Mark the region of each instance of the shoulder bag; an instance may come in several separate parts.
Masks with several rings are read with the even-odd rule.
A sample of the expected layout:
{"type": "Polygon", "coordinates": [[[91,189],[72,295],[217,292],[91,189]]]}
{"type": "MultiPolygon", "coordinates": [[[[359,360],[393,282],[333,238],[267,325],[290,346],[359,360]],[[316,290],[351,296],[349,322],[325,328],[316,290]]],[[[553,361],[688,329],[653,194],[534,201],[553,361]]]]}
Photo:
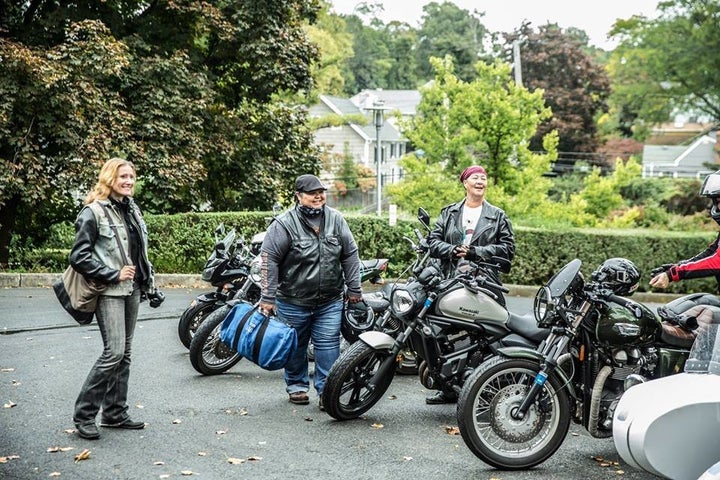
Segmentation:
{"type": "MultiPolygon", "coordinates": [[[[53,290],[61,305],[79,324],[84,325],[91,323],[96,309],[99,295],[107,289],[109,285],[94,279],[89,279],[75,270],[72,266],[68,266],[62,275],[53,285],[53,290]]],[[[119,238],[116,226],[110,222],[120,251],[125,264],[128,264],[128,260],[119,238]]],[[[101,205],[104,211],[105,216],[110,220],[106,205],[101,205]]]]}
{"type": "Polygon", "coordinates": [[[276,370],[284,367],[297,349],[297,333],[294,328],[279,320],[274,316],[267,316],[261,313],[257,307],[245,302],[241,302],[234,306],[227,315],[221,326],[220,338],[223,343],[244,357],[266,370],[276,370]]]}

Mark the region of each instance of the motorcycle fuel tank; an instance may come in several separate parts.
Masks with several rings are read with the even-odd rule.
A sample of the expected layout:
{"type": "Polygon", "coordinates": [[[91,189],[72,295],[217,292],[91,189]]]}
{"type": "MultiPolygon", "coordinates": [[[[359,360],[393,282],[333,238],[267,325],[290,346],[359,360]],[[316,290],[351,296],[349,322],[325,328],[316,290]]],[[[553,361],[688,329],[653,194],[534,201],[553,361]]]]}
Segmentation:
{"type": "Polygon", "coordinates": [[[653,340],[655,334],[660,327],[659,321],[650,309],[643,305],[638,303],[633,304],[633,309],[609,301],[597,322],[596,331],[597,337],[602,343],[615,346],[634,345],[643,344],[653,340]]]}
{"type": "Polygon", "coordinates": [[[506,323],[509,317],[508,311],[494,300],[488,295],[482,292],[474,293],[462,286],[442,294],[435,302],[435,307],[438,314],[451,318],[473,322],[480,320],[504,324],[506,323]]]}

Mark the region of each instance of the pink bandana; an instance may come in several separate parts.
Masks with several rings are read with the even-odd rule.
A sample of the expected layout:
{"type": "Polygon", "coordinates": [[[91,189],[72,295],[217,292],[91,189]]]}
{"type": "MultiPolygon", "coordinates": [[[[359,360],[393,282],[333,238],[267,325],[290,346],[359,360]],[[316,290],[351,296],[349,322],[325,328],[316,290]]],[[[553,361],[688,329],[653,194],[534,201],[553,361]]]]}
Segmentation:
{"type": "Polygon", "coordinates": [[[482,174],[486,174],[486,173],[485,169],[481,166],[477,165],[473,165],[468,167],[464,170],[460,176],[460,181],[463,182],[469,177],[474,174],[480,173],[482,174]]]}

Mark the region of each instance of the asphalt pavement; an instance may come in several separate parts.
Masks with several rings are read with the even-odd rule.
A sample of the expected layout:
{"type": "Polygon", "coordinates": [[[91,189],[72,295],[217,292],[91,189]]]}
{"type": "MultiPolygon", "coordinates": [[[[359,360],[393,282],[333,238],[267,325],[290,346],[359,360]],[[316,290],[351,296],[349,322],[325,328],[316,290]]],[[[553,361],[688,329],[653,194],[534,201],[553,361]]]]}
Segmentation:
{"type": "MultiPolygon", "coordinates": [[[[2,288],[0,296],[0,479],[24,480],[45,478],[142,480],[151,478],[252,479],[272,480],[343,479],[503,480],[654,479],[653,475],[633,469],[621,461],[611,439],[596,439],[575,425],[556,454],[540,466],[528,471],[508,472],[493,470],[473,455],[456,432],[455,405],[425,405],[427,393],[416,376],[397,376],[383,399],[359,420],[338,422],[318,410],[316,393],[311,391],[311,405],[298,406],[288,403],[281,371],[265,371],[244,360],[221,376],[203,376],[195,372],[177,335],[177,319],[196,294],[209,290],[201,288],[165,288],[166,302],[157,310],[142,304],[133,349],[129,401],[131,417],[148,423],[144,430],[132,431],[101,429],[101,440],[91,441],[77,438],[72,421],[73,402],[86,375],[103,346],[96,324],[79,326],[61,309],[50,288],[2,288]],[[85,460],[76,460],[77,455],[88,455],[85,460]]],[[[531,308],[531,297],[510,296],[507,302],[511,310],[522,314],[531,308]]]]}

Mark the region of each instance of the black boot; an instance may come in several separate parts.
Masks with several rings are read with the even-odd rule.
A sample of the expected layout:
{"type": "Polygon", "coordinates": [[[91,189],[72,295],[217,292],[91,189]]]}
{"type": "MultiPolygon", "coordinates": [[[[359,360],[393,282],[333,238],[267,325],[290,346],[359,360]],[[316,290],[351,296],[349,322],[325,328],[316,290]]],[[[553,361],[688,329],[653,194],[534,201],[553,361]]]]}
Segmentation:
{"type": "Polygon", "coordinates": [[[433,394],[426,397],[426,404],[443,404],[456,403],[458,399],[456,395],[446,393],[442,391],[438,391],[433,394]]]}

